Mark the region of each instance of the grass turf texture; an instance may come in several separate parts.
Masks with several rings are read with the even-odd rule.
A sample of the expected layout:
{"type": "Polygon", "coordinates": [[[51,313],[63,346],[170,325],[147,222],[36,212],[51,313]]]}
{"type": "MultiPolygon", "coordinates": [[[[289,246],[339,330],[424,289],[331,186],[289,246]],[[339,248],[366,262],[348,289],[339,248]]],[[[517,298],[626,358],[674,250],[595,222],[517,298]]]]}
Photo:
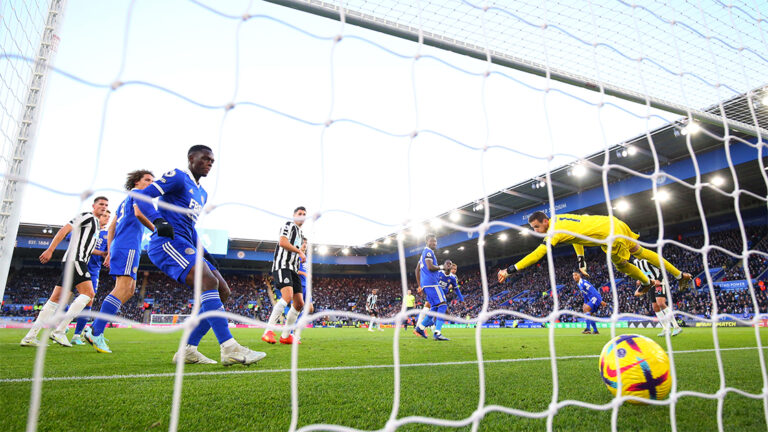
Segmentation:
{"type": "MultiPolygon", "coordinates": [[[[210,365],[186,365],[185,373],[220,372],[224,374],[185,376],[179,430],[197,431],[242,430],[287,430],[290,423],[290,347],[260,342],[261,330],[237,329],[233,333],[240,343],[268,353],[266,358],[253,367],[210,365]]],[[[172,376],[83,379],[44,382],[38,431],[78,430],[168,430],[173,384],[172,376]]],[[[401,397],[398,417],[419,416],[456,420],[470,416],[479,403],[478,370],[477,364],[428,364],[476,360],[474,329],[445,329],[450,342],[424,340],[401,330],[400,351],[401,364],[425,364],[401,369],[401,397]]],[[[391,414],[395,373],[393,367],[299,371],[299,427],[314,423],[334,424],[363,429],[382,429],[391,414]]],[[[528,411],[546,411],[551,401],[553,388],[547,329],[485,329],[481,332],[484,360],[535,359],[530,361],[486,362],[486,405],[498,405],[528,411]]],[[[72,377],[158,374],[173,374],[176,365],[170,363],[181,333],[160,335],[127,329],[107,329],[113,355],[97,354],[89,345],[70,348],[50,345],[46,356],[45,377],[72,377]]],[[[307,368],[393,364],[393,329],[377,332],[351,329],[311,329],[304,332],[298,367],[307,368]]],[[[600,379],[597,356],[611,334],[581,335],[581,329],[557,329],[555,341],[558,356],[595,356],[588,358],[558,359],[559,401],[573,399],[596,404],[609,403],[612,397],[600,379]]],[[[0,330],[0,402],[4,412],[0,419],[0,431],[25,430],[31,382],[7,382],[8,378],[31,378],[36,349],[17,346],[24,330],[0,330]]],[[[675,355],[679,391],[717,392],[720,379],[714,350],[675,355]]],[[[757,349],[721,351],[726,385],[752,393],[761,392],[762,380],[757,349]]],[[[762,401],[729,393],[724,400],[723,417],[725,431],[766,430],[762,401]]],[[[676,412],[678,431],[708,431],[717,429],[717,401],[685,396],[678,401],[676,412]]],[[[625,404],[619,409],[618,430],[670,431],[670,411],[668,406],[637,406],[625,404]]],[[[611,411],[597,411],[571,406],[562,408],[554,418],[555,430],[611,430],[611,411]]],[[[522,418],[502,413],[490,413],[480,422],[480,431],[545,430],[547,420],[522,418]]],[[[688,329],[673,341],[675,350],[713,350],[712,329],[688,329]]],[[[753,328],[720,328],[720,348],[756,347],[753,328]]],[[[212,335],[206,336],[199,350],[218,362],[219,350],[212,335]]],[[[421,424],[408,424],[399,431],[456,430],[421,424]]],[[[657,329],[621,331],[649,336],[666,346],[664,340],[656,337],[657,329]]],[[[765,330],[760,329],[764,345],[768,344],[765,330]]]]}

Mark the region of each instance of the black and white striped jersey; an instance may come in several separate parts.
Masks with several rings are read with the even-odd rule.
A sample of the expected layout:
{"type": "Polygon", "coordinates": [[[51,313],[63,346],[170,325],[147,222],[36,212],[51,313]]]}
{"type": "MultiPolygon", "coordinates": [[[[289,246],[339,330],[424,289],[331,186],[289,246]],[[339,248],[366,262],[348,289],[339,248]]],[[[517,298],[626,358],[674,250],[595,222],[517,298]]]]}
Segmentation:
{"type": "Polygon", "coordinates": [[[287,269],[297,272],[300,260],[299,253],[291,252],[279,246],[279,237],[286,237],[293,246],[300,249],[303,241],[303,235],[300,227],[292,221],[288,221],[281,227],[278,239],[278,244],[275,249],[273,262],[272,271],[287,269]]]}
{"type": "Polygon", "coordinates": [[[62,260],[64,263],[69,259],[82,263],[87,263],[95,246],[98,239],[99,225],[97,218],[90,212],[84,212],[72,219],[69,223],[72,227],[69,244],[62,260]]]}
{"type": "Polygon", "coordinates": [[[642,271],[649,279],[658,280],[662,281],[662,273],[660,269],[644,259],[633,258],[632,263],[642,271]]]}
{"type": "Polygon", "coordinates": [[[371,311],[376,309],[377,298],[377,294],[372,293],[368,295],[366,302],[366,310],[367,310],[371,311]]]}

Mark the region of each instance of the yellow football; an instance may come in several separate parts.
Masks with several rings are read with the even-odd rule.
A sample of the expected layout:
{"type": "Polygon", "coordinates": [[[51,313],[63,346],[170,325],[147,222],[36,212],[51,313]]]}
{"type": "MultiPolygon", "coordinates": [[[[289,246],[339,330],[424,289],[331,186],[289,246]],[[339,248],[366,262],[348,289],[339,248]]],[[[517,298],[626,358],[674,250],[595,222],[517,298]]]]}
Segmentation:
{"type": "MultiPolygon", "coordinates": [[[[671,386],[670,364],[668,356],[662,347],[654,341],[644,336],[632,334],[618,336],[607,343],[602,350],[599,360],[600,373],[604,383],[612,394],[616,396],[619,380],[621,384],[621,396],[634,396],[647,399],[660,400],[668,396],[671,386]]],[[[630,403],[643,403],[637,401],[629,400],[630,403]]]]}

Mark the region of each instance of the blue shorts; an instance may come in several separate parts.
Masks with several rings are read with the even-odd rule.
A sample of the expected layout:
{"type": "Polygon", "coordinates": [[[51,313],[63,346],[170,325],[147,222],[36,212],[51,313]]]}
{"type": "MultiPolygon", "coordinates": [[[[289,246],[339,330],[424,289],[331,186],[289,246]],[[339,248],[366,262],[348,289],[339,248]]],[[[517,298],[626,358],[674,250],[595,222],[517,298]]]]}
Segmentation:
{"type": "Polygon", "coordinates": [[[130,276],[135,281],[140,259],[140,251],[137,249],[114,249],[110,251],[110,269],[109,274],[112,276],[130,276]]]}
{"type": "MultiPolygon", "coordinates": [[[[189,273],[194,266],[197,252],[195,246],[183,239],[178,238],[172,239],[163,237],[153,236],[148,247],[148,254],[152,263],[159,268],[167,275],[183,285],[186,285],[186,279],[189,273]]],[[[215,267],[202,257],[202,261],[213,271],[215,267]]]]}
{"type": "Polygon", "coordinates": [[[590,307],[592,313],[597,312],[601,305],[602,299],[594,297],[589,301],[584,303],[590,307]]]}
{"type": "Polygon", "coordinates": [[[423,287],[423,291],[424,291],[427,297],[427,301],[429,302],[431,306],[436,306],[441,303],[446,303],[446,298],[442,288],[436,285],[432,286],[423,287]]]}

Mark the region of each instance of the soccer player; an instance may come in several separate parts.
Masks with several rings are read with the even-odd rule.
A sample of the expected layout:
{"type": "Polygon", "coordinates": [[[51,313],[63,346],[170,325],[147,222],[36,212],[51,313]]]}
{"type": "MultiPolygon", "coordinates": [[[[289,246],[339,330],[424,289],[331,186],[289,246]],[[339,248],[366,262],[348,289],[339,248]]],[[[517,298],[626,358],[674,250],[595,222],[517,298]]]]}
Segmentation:
{"type": "MultiPolygon", "coordinates": [[[[106,210],[99,218],[100,229],[97,240],[88,263],[88,271],[91,276],[92,285],[94,290],[94,296],[98,289],[101,268],[107,254],[107,227],[110,217],[110,211],[106,210]]],[[[81,334],[87,323],[89,317],[81,316],[77,318],[75,330],[72,340],[70,342],[74,345],[84,345],[81,334]]],[[[84,308],[84,312],[92,310],[93,300],[84,308]]]]}
{"type": "Polygon", "coordinates": [[[377,303],[378,297],[378,289],[373,289],[366,299],[366,310],[372,317],[369,324],[368,331],[373,332],[374,330],[374,325],[378,325],[378,330],[383,331],[380,324],[374,321],[379,315],[377,303]]]}
{"type": "MultiPolygon", "coordinates": [[[[428,234],[426,238],[426,246],[423,251],[419,263],[420,272],[416,274],[419,285],[419,291],[425,293],[430,306],[430,310],[444,314],[447,310],[445,295],[439,284],[438,275],[439,271],[444,270],[446,267],[450,269],[450,261],[446,261],[445,265],[436,265],[435,250],[437,246],[436,236],[433,234],[428,234]]],[[[433,335],[433,339],[439,341],[446,341],[450,340],[442,335],[441,331],[444,321],[441,317],[434,319],[428,315],[422,322],[418,322],[416,327],[414,333],[426,339],[427,337],[424,329],[434,322],[435,328],[433,335]]]]}
{"type": "MultiPolygon", "coordinates": [[[[154,232],[154,225],[139,211],[133,196],[129,194],[121,203],[117,209],[115,218],[109,226],[107,240],[109,254],[105,263],[110,269],[110,275],[115,278],[115,287],[103,301],[100,309],[101,313],[117,316],[122,305],[132,297],[135,291],[135,281],[141,252],[140,248],[144,227],[154,232]]],[[[90,329],[86,330],[84,338],[95,347],[98,352],[111,353],[103,334],[108,321],[97,317],[90,329]]],[[[128,191],[136,193],[144,189],[154,181],[154,176],[149,170],[136,170],[128,173],[124,188],[128,191]]]]}
{"type": "MultiPolygon", "coordinates": [[[[600,307],[605,307],[606,305],[598,291],[594,286],[581,276],[580,272],[573,272],[573,278],[577,285],[584,299],[583,309],[583,313],[587,315],[593,315],[598,311],[600,307]]],[[[596,324],[593,320],[586,319],[586,329],[581,333],[586,334],[599,334],[596,324]],[[593,331],[590,331],[590,327],[592,327],[593,331]]]]}
{"type": "MultiPolygon", "coordinates": [[[[554,233],[550,241],[552,247],[561,244],[570,244],[574,247],[578,260],[579,270],[584,276],[588,276],[584,250],[584,246],[600,246],[607,254],[608,246],[594,241],[606,239],[611,233],[611,221],[613,225],[613,235],[622,235],[628,238],[614,238],[611,251],[611,260],[618,270],[636,280],[641,282],[641,289],[644,294],[651,287],[659,284],[659,280],[652,280],[638,268],[629,262],[630,256],[645,259],[658,267],[663,264],[667,272],[671,274],[677,279],[682,290],[689,285],[692,278],[690,274],[684,273],[654,252],[644,248],[634,241],[640,237],[622,221],[614,217],[598,215],[597,216],[568,214],[557,215],[553,222],[544,212],[538,211],[531,214],[528,220],[531,227],[538,233],[544,234],[553,231],[567,231],[591,238],[583,239],[564,232],[554,233]]],[[[538,246],[535,250],[513,265],[498,272],[498,279],[501,284],[511,273],[522,270],[537,262],[547,254],[546,239],[545,243],[538,246]]]]}
{"type": "MultiPolygon", "coordinates": [[[[460,286],[458,282],[457,275],[457,264],[451,262],[450,273],[446,272],[440,274],[440,283],[444,290],[445,294],[453,294],[453,297],[460,302],[464,302],[464,298],[460,290],[460,286]]],[[[450,259],[446,264],[450,262],[450,259]]]]}
{"type": "MultiPolygon", "coordinates": [[[[406,311],[413,309],[415,306],[415,296],[413,295],[411,290],[409,289],[405,298],[406,311]]],[[[404,330],[407,330],[409,323],[412,318],[411,316],[408,316],[405,321],[404,324],[404,330]]]]}
{"type": "MultiPolygon", "coordinates": [[[[306,261],[300,261],[297,273],[300,279],[302,288],[302,294],[303,300],[306,300],[306,289],[307,279],[310,275],[307,265],[306,261]]],[[[306,256],[306,251],[308,246],[306,237],[304,238],[300,249],[306,256]]],[[[314,307],[312,303],[305,303],[305,306],[310,314],[314,313],[314,307]]],[[[300,312],[299,317],[302,316],[300,312]]]]}
{"type": "MultiPolygon", "coordinates": [[[[286,315],[286,324],[279,340],[281,344],[293,344],[295,339],[290,333],[289,327],[295,323],[304,305],[301,283],[298,273],[299,261],[306,261],[306,254],[300,249],[304,240],[301,228],[306,218],[306,209],[300,205],[293,211],[293,220],[286,221],[280,229],[278,243],[275,249],[272,270],[275,287],[279,289],[281,294],[280,300],[274,305],[268,323],[270,327],[276,325],[286,306],[292,302],[292,306],[286,315]]],[[[276,343],[274,332],[267,326],[262,337],[263,341],[272,344],[276,343]]]]}
{"type": "MultiPolygon", "coordinates": [[[[199,182],[201,177],[207,176],[214,164],[214,154],[208,146],[194,145],[187,151],[188,170],[173,169],[138,193],[151,199],[159,197],[160,202],[188,210],[184,212],[159,206],[157,211],[151,201],[136,199],[139,210],[156,227],[148,245],[148,254],[151,261],[171,278],[190,287],[194,286],[196,270],[201,272],[202,289],[200,312],[224,310],[220,292],[229,293],[228,287],[216,267],[216,261],[206,249],[202,250],[201,268],[197,269],[196,259],[198,238],[195,226],[198,216],[207,202],[207,193],[199,182]]],[[[212,329],[220,345],[220,357],[222,365],[242,364],[249,365],[266,357],[266,353],[253,351],[237,343],[230,332],[227,319],[222,317],[210,317],[201,321],[197,328],[192,331],[185,349],[185,360],[190,350],[195,350],[203,336],[212,329]]]]}
{"type": "MultiPolygon", "coordinates": [[[[98,220],[108,208],[108,201],[107,197],[99,196],[94,199],[92,206],[92,212],[85,212],[72,219],[58,231],[48,248],[40,255],[39,259],[42,264],[47,263],[58,245],[70,232],[74,232],[63,258],[63,265],[61,277],[48,300],[41,310],[32,327],[21,341],[20,346],[38,346],[37,336],[40,330],[55,313],[64,288],[64,280],[67,262],[72,261],[73,270],[72,275],[72,284],[79,294],[73,301],[63,319],[50,335],[51,339],[63,346],[72,347],[65,334],[69,324],[92,300],[94,296],[94,292],[90,274],[87,267],[91,254],[97,240],[98,220]]],[[[71,286],[65,287],[71,291],[71,286]]]]}
{"type": "MultiPolygon", "coordinates": [[[[666,280],[661,279],[661,270],[647,261],[635,258],[632,263],[639,268],[650,278],[661,280],[661,284],[656,286],[654,290],[646,292],[654,311],[663,329],[657,336],[664,337],[666,333],[670,331],[670,324],[673,328],[670,336],[675,336],[681,333],[682,329],[675,318],[671,308],[666,304],[668,284],[666,280]]],[[[640,285],[634,295],[639,297],[644,294],[640,291],[640,285]]]]}

